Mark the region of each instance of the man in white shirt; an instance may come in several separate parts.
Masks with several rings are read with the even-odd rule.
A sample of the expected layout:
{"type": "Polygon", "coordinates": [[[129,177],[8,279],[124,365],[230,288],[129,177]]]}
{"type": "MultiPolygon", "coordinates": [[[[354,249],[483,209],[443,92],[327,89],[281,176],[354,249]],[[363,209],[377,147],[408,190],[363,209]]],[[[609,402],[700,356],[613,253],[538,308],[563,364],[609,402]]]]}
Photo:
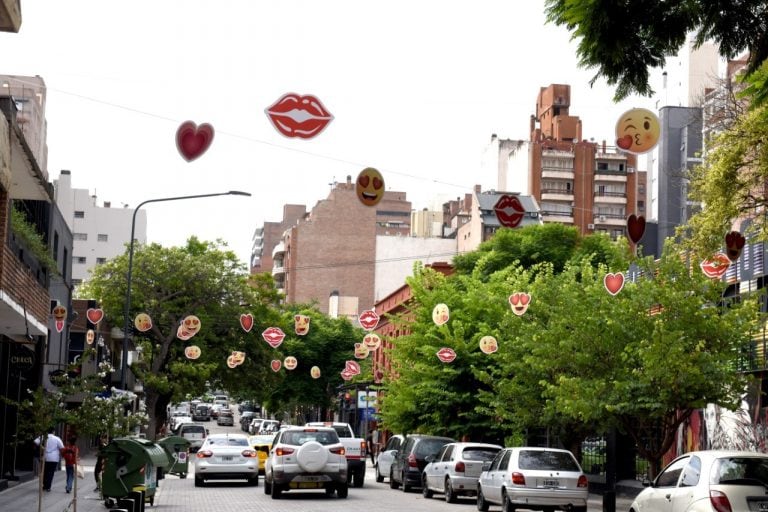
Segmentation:
{"type": "MultiPolygon", "coordinates": [[[[56,428],[52,427],[48,431],[43,457],[44,463],[43,490],[50,492],[55,471],[59,469],[61,457],[61,451],[64,447],[62,440],[54,434],[56,428]]],[[[34,439],[38,450],[43,436],[34,439]]]]}

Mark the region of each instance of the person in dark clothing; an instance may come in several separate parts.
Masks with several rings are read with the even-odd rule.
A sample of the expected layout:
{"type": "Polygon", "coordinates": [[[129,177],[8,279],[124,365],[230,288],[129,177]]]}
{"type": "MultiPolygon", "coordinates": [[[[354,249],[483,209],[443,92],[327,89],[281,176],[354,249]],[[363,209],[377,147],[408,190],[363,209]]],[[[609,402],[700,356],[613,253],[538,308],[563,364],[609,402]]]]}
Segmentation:
{"type": "Polygon", "coordinates": [[[98,492],[101,487],[101,477],[104,467],[106,460],[105,454],[103,453],[103,449],[107,446],[109,440],[107,435],[102,435],[99,439],[99,443],[96,462],[94,468],[94,476],[96,484],[96,489],[95,487],[94,492],[98,492]]]}

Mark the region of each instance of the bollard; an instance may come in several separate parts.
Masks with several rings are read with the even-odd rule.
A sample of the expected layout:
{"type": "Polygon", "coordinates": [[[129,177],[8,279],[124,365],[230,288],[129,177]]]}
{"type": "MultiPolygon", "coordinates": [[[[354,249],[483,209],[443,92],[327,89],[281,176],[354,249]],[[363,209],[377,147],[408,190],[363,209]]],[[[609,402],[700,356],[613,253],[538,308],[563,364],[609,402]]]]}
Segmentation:
{"type": "Polygon", "coordinates": [[[132,491],[127,495],[135,500],[136,504],[135,512],[145,512],[145,491],[132,491]]]}
{"type": "Polygon", "coordinates": [[[129,497],[130,498],[121,498],[117,499],[117,506],[120,508],[126,509],[130,512],[137,512],[137,504],[134,499],[129,497]]]}
{"type": "Polygon", "coordinates": [[[616,495],[615,491],[605,491],[603,495],[603,512],[616,512],[616,495]]]}

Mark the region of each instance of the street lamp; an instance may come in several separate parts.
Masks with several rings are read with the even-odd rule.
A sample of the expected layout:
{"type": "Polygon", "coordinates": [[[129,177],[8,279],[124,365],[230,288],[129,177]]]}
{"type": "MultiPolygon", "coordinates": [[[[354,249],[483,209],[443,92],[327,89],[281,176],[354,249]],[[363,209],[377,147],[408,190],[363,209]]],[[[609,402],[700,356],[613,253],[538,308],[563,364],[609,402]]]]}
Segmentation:
{"type": "Polygon", "coordinates": [[[126,386],[127,367],[129,339],[131,338],[130,321],[131,288],[132,282],[132,271],[134,247],[135,226],[137,213],[142,206],[149,203],[180,200],[202,198],[228,195],[251,196],[251,193],[240,191],[228,191],[226,192],[205,194],[181,196],[150,199],[140,203],[134,210],[132,219],[127,277],[127,281],[126,296],[124,308],[124,336],[122,342],[121,377],[121,390],[125,390],[126,386]]]}

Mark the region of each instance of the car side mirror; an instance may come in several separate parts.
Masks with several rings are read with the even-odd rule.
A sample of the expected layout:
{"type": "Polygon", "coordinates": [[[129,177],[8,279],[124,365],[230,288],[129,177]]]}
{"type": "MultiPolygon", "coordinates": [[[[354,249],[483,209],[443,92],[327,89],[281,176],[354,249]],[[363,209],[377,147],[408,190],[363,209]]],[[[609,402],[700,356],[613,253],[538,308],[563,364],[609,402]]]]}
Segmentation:
{"type": "Polygon", "coordinates": [[[491,461],[484,461],[482,465],[482,471],[487,471],[490,469],[491,465],[491,461]]]}

